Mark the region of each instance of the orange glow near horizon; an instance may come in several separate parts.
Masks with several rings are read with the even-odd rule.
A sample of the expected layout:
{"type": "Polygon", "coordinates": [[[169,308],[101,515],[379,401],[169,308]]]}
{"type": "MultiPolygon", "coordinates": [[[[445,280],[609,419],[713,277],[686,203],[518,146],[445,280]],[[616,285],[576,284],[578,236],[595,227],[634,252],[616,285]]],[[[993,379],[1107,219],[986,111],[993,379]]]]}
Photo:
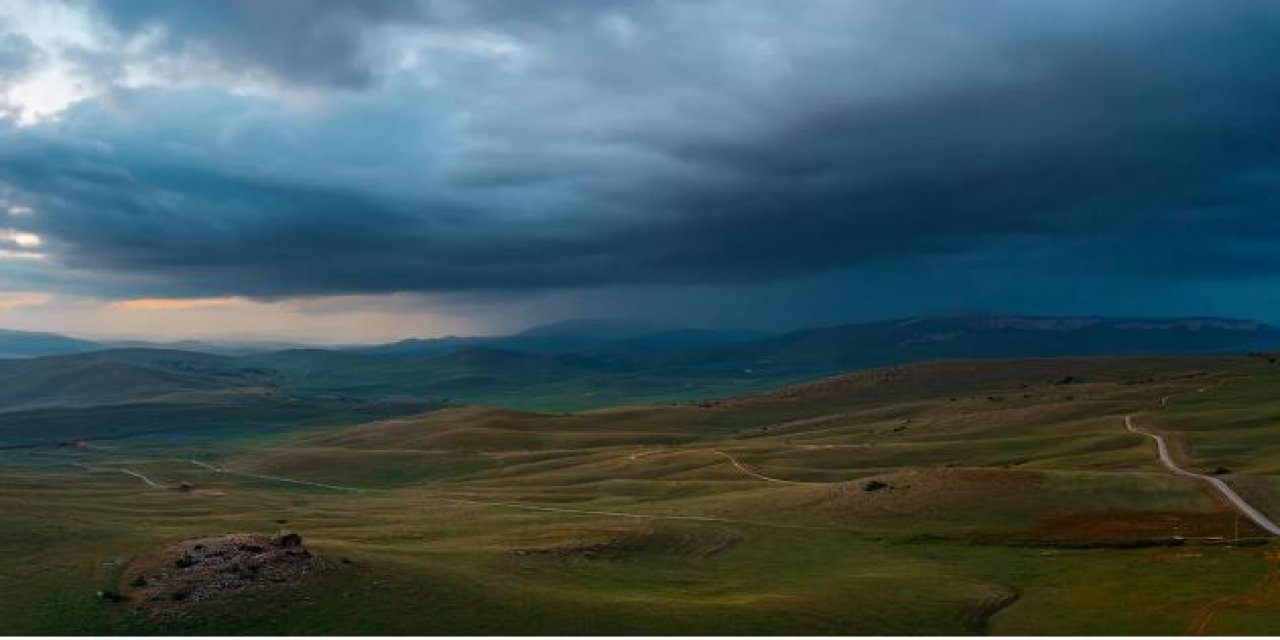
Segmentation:
{"type": "Polygon", "coordinates": [[[183,298],[156,297],[109,300],[33,291],[0,291],[0,327],[30,331],[49,331],[96,340],[128,339],[157,341],[191,339],[231,341],[285,341],[315,344],[352,344],[388,342],[405,338],[488,333],[494,329],[448,308],[440,309],[421,296],[404,294],[328,296],[274,300],[257,300],[239,295],[183,298]]]}
{"type": "Polygon", "coordinates": [[[226,308],[246,304],[246,299],[235,297],[215,297],[213,298],[144,298],[115,301],[107,303],[107,307],[120,310],[133,311],[181,311],[198,309],[226,308]]]}
{"type": "Polygon", "coordinates": [[[0,292],[0,311],[12,310],[30,307],[37,307],[49,304],[53,300],[53,296],[49,294],[41,292],[27,292],[18,291],[14,292],[0,292]]]}

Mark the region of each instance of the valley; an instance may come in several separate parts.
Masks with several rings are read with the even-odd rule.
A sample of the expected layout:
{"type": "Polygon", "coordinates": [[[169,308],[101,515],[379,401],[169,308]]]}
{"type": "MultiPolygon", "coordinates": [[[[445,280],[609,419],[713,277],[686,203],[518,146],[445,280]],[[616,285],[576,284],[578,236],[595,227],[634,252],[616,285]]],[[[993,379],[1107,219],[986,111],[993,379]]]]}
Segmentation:
{"type": "Polygon", "coordinates": [[[1179,318],[1141,320],[978,315],[911,318],[775,334],[719,330],[673,329],[606,321],[577,321],[535,328],[509,336],[411,340],[375,346],[283,349],[189,343],[190,351],[136,342],[128,347],[18,332],[0,335],[0,352],[25,350],[37,357],[0,359],[0,447],[50,446],[81,438],[117,438],[148,434],[182,438],[217,437],[312,425],[350,425],[452,405],[489,405],[541,412],[577,412],[623,405],[697,404],[819,379],[857,369],[950,358],[986,358],[1237,354],[1280,349],[1280,329],[1246,320],[1179,318]],[[52,340],[58,347],[50,354],[38,355],[52,340]],[[80,352],[64,353],[67,344],[79,345],[80,352]]]}

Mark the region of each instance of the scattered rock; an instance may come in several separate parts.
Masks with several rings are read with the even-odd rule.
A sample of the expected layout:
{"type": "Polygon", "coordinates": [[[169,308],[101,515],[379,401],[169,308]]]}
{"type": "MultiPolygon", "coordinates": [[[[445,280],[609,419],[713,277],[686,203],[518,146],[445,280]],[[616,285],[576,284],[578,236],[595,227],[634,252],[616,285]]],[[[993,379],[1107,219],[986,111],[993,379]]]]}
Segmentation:
{"type": "Polygon", "coordinates": [[[273,541],[276,546],[285,549],[295,549],[302,548],[302,537],[296,533],[283,533],[277,535],[273,541]]]}
{"type": "Polygon", "coordinates": [[[130,586],[127,598],[145,607],[162,610],[175,604],[219,599],[250,590],[285,587],[314,574],[333,569],[343,565],[317,556],[304,546],[302,537],[296,533],[284,532],[272,536],[263,534],[234,534],[183,541],[169,546],[154,555],[135,560],[125,571],[122,582],[130,586]]]}

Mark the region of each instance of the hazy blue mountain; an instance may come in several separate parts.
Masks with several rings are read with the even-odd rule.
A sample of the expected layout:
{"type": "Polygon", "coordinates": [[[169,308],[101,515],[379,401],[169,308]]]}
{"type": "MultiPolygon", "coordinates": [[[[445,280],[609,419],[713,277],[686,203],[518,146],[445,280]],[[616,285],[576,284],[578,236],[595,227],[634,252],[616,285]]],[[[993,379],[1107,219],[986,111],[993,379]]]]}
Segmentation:
{"type": "Polygon", "coordinates": [[[528,328],[511,337],[526,339],[557,339],[566,338],[601,341],[614,341],[667,331],[675,330],[680,328],[653,322],[613,319],[572,319],[528,328]]]}
{"type": "Polygon", "coordinates": [[[797,331],[766,339],[678,352],[669,363],[691,370],[711,368],[725,370],[748,368],[759,374],[790,372],[830,371],[905,362],[951,358],[985,358],[1114,355],[1170,355],[1223,354],[1280,348],[1280,329],[1254,321],[1212,318],[1116,318],[977,315],[912,318],[797,331]]]}
{"type": "Polygon", "coordinates": [[[766,337],[771,334],[752,331],[667,328],[655,323],[584,319],[568,321],[534,327],[512,335],[484,337],[460,337],[452,336],[430,339],[409,339],[387,344],[348,348],[344,351],[366,355],[411,356],[421,357],[445,355],[478,348],[502,349],[547,354],[661,351],[719,345],[766,337]]]}
{"type": "Polygon", "coordinates": [[[581,319],[560,322],[534,327],[510,336],[497,339],[490,343],[493,347],[549,354],[596,350],[627,340],[673,329],[656,323],[605,319],[581,319]]]}
{"type": "Polygon", "coordinates": [[[765,339],[773,335],[765,332],[738,330],[682,329],[641,335],[617,341],[616,345],[632,349],[653,350],[661,351],[740,343],[765,339]]]}
{"type": "Polygon", "coordinates": [[[278,341],[266,342],[218,342],[197,340],[163,341],[120,340],[116,341],[105,341],[98,344],[101,349],[127,349],[136,348],[178,350],[221,355],[248,355],[309,347],[300,343],[278,341]]]}
{"type": "Polygon", "coordinates": [[[0,358],[24,358],[82,353],[105,350],[122,349],[162,349],[226,355],[243,355],[284,350],[304,346],[300,344],[282,341],[264,342],[222,342],[195,340],[169,341],[117,340],[94,341],[52,333],[0,329],[0,358]]]}
{"type": "Polygon", "coordinates": [[[6,330],[0,329],[0,358],[22,358],[85,352],[101,348],[100,344],[90,341],[73,338],[53,333],[6,330]]]}
{"type": "Polygon", "coordinates": [[[492,343],[496,338],[478,337],[463,337],[450,336],[431,339],[414,338],[386,344],[369,346],[352,347],[345,350],[354,353],[369,355],[405,356],[423,356],[442,355],[492,343]]]}

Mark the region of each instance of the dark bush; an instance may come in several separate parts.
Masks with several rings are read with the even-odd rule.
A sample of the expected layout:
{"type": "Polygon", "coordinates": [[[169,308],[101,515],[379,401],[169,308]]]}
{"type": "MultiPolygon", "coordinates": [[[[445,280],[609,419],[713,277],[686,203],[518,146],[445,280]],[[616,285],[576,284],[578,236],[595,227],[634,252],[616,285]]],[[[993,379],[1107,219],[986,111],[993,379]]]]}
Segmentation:
{"type": "Polygon", "coordinates": [[[124,596],[111,589],[98,591],[97,596],[101,599],[110,602],[119,602],[125,600],[124,596]]]}

